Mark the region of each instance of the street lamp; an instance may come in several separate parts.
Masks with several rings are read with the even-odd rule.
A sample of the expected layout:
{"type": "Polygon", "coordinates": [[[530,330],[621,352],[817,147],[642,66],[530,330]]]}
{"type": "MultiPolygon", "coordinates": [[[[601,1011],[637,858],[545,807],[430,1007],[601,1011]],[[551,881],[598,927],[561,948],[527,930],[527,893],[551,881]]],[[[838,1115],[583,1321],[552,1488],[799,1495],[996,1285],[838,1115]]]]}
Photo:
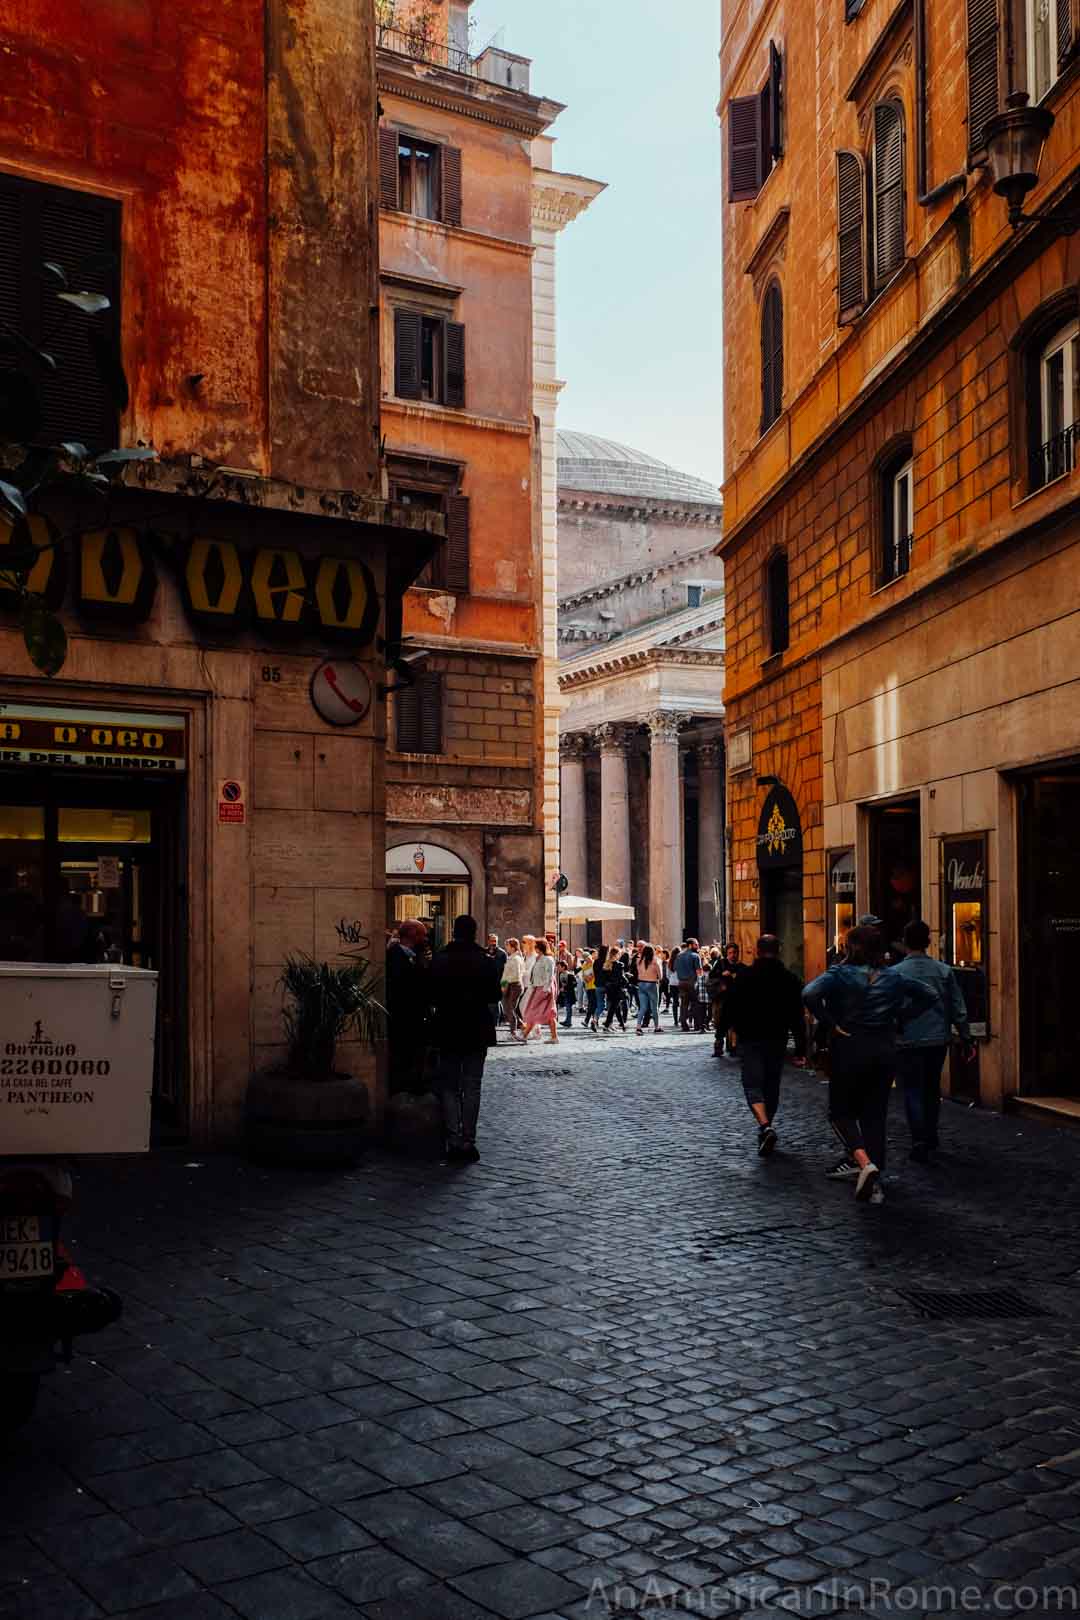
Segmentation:
{"type": "Polygon", "coordinates": [[[1037,183],[1044,144],[1055,120],[1053,113],[1044,107],[1030,104],[1027,92],[1015,91],[1007,99],[1007,110],[989,120],[984,131],[993,189],[1008,202],[1010,224],[1018,231],[1028,217],[1023,212],[1024,199],[1037,183]]]}

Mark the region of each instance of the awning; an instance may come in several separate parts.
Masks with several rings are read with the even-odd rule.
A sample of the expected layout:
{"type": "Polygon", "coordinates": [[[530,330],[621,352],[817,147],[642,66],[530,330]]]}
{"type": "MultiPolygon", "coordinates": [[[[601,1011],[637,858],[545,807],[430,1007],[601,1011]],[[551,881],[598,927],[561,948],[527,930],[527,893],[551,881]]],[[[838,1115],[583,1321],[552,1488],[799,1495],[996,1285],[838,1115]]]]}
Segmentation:
{"type": "Polygon", "coordinates": [[[613,921],[633,921],[636,913],[633,907],[612,902],[576,896],[564,895],[558,900],[559,920],[566,922],[613,921]]]}

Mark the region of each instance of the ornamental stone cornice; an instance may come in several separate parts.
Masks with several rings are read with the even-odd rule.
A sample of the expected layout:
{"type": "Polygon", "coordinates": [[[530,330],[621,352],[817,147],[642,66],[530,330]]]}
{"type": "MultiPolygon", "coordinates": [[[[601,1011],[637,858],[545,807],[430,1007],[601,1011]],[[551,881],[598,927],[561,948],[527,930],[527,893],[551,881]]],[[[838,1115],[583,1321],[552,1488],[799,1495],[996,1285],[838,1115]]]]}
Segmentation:
{"type": "Polygon", "coordinates": [[[541,168],[533,168],[532,218],[534,226],[558,232],[579,217],[607,187],[605,183],[541,168]]]}
{"type": "Polygon", "coordinates": [[[558,512],[567,514],[601,512],[623,521],[638,521],[649,518],[662,520],[683,526],[721,529],[723,524],[723,510],[720,504],[673,503],[657,497],[635,497],[631,500],[624,495],[574,490],[568,486],[561,486],[558,495],[558,512]]]}
{"type": "MultiPolygon", "coordinates": [[[[691,565],[714,556],[714,548],[710,545],[654,565],[560,598],[558,605],[560,611],[572,609],[614,594],[621,594],[628,589],[640,584],[650,583],[658,579],[684,570],[691,565]]],[[[717,588],[721,587],[723,582],[716,580],[717,588]]]]}
{"type": "Polygon", "coordinates": [[[377,87],[412,102],[513,131],[533,139],[545,132],[565,108],[563,104],[504,88],[486,80],[399,55],[382,47],[377,50],[377,87]]]}
{"type": "Polygon", "coordinates": [[[693,651],[661,648],[655,648],[607,658],[599,657],[570,671],[560,674],[558,678],[560,690],[572,691],[588,685],[600,677],[647,669],[651,666],[712,668],[722,672],[726,667],[726,654],[718,650],[693,651]]]}

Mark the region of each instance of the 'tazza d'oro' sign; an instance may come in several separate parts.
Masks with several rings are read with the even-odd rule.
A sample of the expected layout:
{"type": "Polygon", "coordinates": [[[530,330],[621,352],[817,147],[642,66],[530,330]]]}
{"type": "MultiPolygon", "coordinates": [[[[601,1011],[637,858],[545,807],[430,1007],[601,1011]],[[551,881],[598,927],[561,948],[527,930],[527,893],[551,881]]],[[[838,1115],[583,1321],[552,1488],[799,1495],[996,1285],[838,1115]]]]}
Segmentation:
{"type": "Polygon", "coordinates": [[[183,772],[186,767],[186,724],[182,715],[125,713],[0,702],[0,764],[36,767],[88,767],[102,770],[167,773],[183,772]]]}
{"type": "MultiPolygon", "coordinates": [[[[374,579],[366,565],[355,557],[306,557],[289,547],[263,547],[247,552],[228,539],[198,538],[188,541],[163,539],[159,548],[134,527],[118,526],[84,533],[73,539],[71,558],[47,519],[37,514],[17,525],[0,521],[0,569],[6,544],[21,548],[29,542],[42,549],[26,585],[55,611],[64,604],[72,571],[79,613],[89,619],[128,625],[143,623],[152,611],[162,564],[175,574],[187,614],[198,627],[229,634],[249,627],[272,633],[348,643],[354,649],[368,645],[376,633],[379,605],[374,579]]],[[[18,608],[20,599],[12,589],[0,589],[0,608],[18,608]]]]}

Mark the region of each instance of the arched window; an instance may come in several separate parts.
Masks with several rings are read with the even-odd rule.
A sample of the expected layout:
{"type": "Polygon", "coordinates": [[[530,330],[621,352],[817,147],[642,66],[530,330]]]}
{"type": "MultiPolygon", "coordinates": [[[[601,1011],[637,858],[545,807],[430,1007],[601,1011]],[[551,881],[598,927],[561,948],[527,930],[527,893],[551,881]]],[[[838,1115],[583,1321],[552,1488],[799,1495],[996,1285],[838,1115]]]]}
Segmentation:
{"type": "Polygon", "coordinates": [[[768,642],[770,655],[781,653],[789,647],[790,635],[789,581],[787,554],[779,549],[769,558],[766,568],[766,610],[768,642]]]}
{"type": "Polygon", "coordinates": [[[905,256],[905,166],[903,115],[900,105],[893,101],[885,101],[874,107],[874,126],[871,168],[872,222],[871,278],[875,290],[883,287],[903,264],[905,256]]]}
{"type": "Polygon", "coordinates": [[[761,323],[761,357],[762,399],[761,432],[765,432],[778,419],[782,409],[784,368],[783,363],[783,309],[781,292],[778,283],[772,282],[766,291],[762,306],[761,323]]]}

